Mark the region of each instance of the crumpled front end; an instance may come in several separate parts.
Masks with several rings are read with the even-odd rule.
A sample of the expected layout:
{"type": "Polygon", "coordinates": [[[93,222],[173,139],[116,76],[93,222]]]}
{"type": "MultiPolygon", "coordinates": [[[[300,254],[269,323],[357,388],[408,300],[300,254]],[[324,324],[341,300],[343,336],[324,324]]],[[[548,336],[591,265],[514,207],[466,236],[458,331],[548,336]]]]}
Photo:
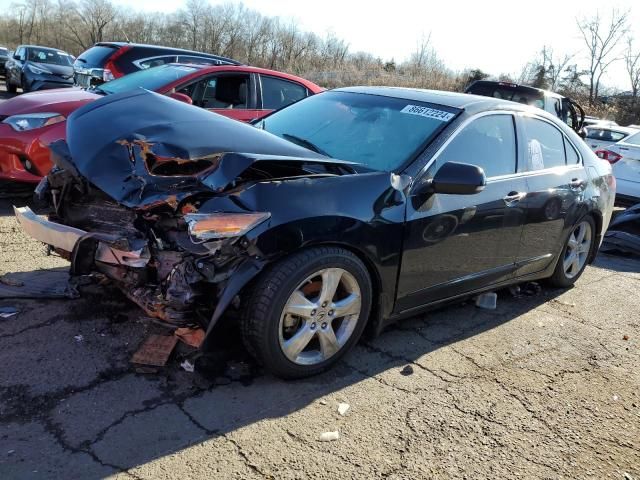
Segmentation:
{"type": "Polygon", "coordinates": [[[99,272],[110,279],[149,315],[179,327],[199,323],[210,330],[244,285],[260,271],[266,260],[257,247],[257,237],[271,224],[271,214],[242,204],[233,195],[261,182],[280,183],[292,178],[337,176],[354,171],[349,163],[331,160],[249,126],[143,90],[134,94],[108,96],[79,109],[68,120],[67,139],[50,145],[55,166],[36,189],[36,195],[50,205],[49,217],[46,221],[27,209],[16,209],[17,219],[31,236],[50,245],[71,263],[71,274],[77,276],[99,272]],[[125,107],[132,117],[128,125],[106,121],[121,118],[125,107]],[[241,146],[258,154],[236,153],[241,146]],[[218,200],[213,208],[209,201],[214,197],[218,200]]]}

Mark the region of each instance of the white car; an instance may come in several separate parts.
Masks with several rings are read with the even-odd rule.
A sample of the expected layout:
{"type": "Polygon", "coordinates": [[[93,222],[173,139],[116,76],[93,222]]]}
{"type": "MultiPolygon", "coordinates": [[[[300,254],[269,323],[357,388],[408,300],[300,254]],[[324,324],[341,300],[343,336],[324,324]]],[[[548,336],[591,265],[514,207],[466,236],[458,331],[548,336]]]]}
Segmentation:
{"type": "Polygon", "coordinates": [[[626,140],[630,136],[640,131],[639,129],[614,125],[595,124],[585,127],[585,141],[594,152],[598,150],[605,149],[618,142],[626,140]]]}
{"type": "Polygon", "coordinates": [[[617,183],[616,203],[621,204],[635,204],[640,203],[640,130],[624,140],[597,151],[596,155],[612,164],[613,172],[617,183]]]}

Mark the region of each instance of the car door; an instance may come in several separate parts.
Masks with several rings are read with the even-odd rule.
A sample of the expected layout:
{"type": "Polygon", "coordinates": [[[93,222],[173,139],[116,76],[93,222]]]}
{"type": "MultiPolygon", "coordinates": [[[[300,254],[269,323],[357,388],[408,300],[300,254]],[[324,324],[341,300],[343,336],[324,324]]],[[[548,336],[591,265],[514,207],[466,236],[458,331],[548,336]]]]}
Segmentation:
{"type": "Polygon", "coordinates": [[[256,102],[256,92],[254,75],[243,72],[222,72],[203,77],[184,86],[178,87],[176,91],[187,95],[192,98],[193,104],[219,114],[245,122],[249,122],[257,117],[256,102]]]}
{"type": "Polygon", "coordinates": [[[531,274],[545,269],[557,256],[570,230],[581,214],[584,193],[588,180],[588,176],[577,149],[569,138],[551,121],[542,117],[521,114],[516,117],[523,161],[521,171],[527,184],[526,216],[517,261],[517,276],[531,274]]]}
{"type": "Polygon", "coordinates": [[[609,150],[621,156],[612,166],[617,185],[617,195],[635,199],[640,199],[640,132],[639,132],[616,144],[609,147],[609,150]]]}
{"type": "Polygon", "coordinates": [[[310,93],[305,86],[294,81],[260,73],[259,78],[258,101],[259,110],[256,118],[262,117],[275,110],[282,108],[298,101],[308,96],[310,93]]]}
{"type": "Polygon", "coordinates": [[[431,194],[426,196],[412,195],[408,198],[401,271],[399,276],[396,311],[401,312],[429,303],[473,291],[484,286],[510,279],[513,275],[524,218],[522,203],[526,198],[526,180],[517,174],[517,153],[514,117],[511,113],[497,112],[481,115],[462,126],[435,155],[423,178],[419,177],[417,183],[433,177],[440,167],[447,162],[469,163],[482,167],[487,177],[486,187],[480,192],[472,195],[431,194]]]}

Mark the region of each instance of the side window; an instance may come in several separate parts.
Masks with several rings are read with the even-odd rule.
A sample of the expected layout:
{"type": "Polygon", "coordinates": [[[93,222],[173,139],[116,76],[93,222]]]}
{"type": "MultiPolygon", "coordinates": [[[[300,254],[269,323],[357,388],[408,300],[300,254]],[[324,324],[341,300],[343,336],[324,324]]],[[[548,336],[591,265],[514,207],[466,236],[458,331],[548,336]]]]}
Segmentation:
{"type": "Polygon", "coordinates": [[[596,140],[601,140],[602,138],[603,131],[601,129],[587,128],[586,129],[586,138],[596,140]]]}
{"type": "Polygon", "coordinates": [[[246,109],[249,80],[249,76],[245,74],[239,75],[228,75],[210,76],[181,88],[176,91],[183,93],[192,98],[194,105],[204,108],[211,109],[246,109]]]}
{"type": "Polygon", "coordinates": [[[22,47],[18,49],[17,54],[20,60],[23,61],[25,60],[25,49],[26,48],[22,47]]]}
{"type": "Polygon", "coordinates": [[[438,167],[449,161],[473,164],[482,167],[487,177],[493,177],[515,173],[517,156],[513,116],[503,114],[480,117],[468,125],[454,138],[437,159],[438,167]]]}
{"type": "Polygon", "coordinates": [[[576,150],[572,144],[563,136],[564,144],[565,144],[566,160],[567,165],[574,165],[580,163],[580,158],[576,150]]]}
{"type": "Polygon", "coordinates": [[[562,166],[566,165],[563,135],[556,127],[544,121],[528,117],[522,117],[522,121],[524,128],[524,139],[526,142],[526,170],[532,171],[562,166]]]}
{"type": "Polygon", "coordinates": [[[218,60],[209,58],[193,56],[179,55],[177,62],[180,63],[201,64],[202,65],[219,65],[222,63],[218,60]]]}
{"type": "Polygon", "coordinates": [[[307,96],[307,89],[303,86],[293,82],[263,75],[261,75],[262,95],[263,109],[276,110],[295,102],[307,96]]]}
{"type": "Polygon", "coordinates": [[[142,69],[146,69],[166,64],[175,62],[176,56],[166,56],[164,57],[158,57],[139,60],[134,63],[142,69]]]}

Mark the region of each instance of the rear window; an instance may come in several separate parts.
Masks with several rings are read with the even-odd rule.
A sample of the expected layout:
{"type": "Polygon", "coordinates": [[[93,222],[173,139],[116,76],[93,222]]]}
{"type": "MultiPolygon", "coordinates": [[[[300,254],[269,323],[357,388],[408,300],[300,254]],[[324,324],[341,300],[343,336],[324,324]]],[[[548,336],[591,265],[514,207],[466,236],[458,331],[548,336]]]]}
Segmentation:
{"type": "Polygon", "coordinates": [[[640,146],[640,132],[633,135],[626,139],[625,143],[636,145],[640,146]]]}
{"type": "Polygon", "coordinates": [[[90,48],[84,52],[77,58],[76,63],[77,66],[82,68],[89,67],[103,67],[110,56],[118,50],[118,47],[114,47],[97,45],[90,48]]]}
{"type": "Polygon", "coordinates": [[[8,54],[8,50],[5,48],[0,48],[0,55],[6,55],[8,54]]]}

